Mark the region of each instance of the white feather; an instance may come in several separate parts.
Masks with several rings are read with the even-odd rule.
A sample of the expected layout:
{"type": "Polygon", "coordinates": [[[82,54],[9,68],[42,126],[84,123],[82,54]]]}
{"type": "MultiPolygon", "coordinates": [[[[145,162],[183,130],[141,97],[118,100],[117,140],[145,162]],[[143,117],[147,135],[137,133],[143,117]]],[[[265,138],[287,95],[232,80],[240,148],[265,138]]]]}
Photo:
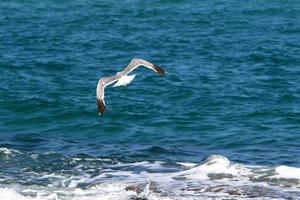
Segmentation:
{"type": "Polygon", "coordinates": [[[135,78],[136,74],[132,75],[125,75],[120,78],[117,83],[113,85],[113,87],[122,86],[126,86],[128,84],[135,78]]]}

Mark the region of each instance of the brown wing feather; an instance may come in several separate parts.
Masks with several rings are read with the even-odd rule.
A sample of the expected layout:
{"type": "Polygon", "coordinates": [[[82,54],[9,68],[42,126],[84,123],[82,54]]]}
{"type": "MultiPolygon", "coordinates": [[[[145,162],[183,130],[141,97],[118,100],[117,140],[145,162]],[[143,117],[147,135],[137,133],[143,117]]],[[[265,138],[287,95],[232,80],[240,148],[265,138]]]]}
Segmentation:
{"type": "Polygon", "coordinates": [[[166,73],[166,71],[162,68],[155,64],[153,64],[153,66],[156,72],[161,75],[165,75],[166,73]]]}
{"type": "Polygon", "coordinates": [[[106,110],[106,108],[103,101],[98,99],[97,100],[97,104],[99,113],[104,114],[104,113],[106,110]]]}

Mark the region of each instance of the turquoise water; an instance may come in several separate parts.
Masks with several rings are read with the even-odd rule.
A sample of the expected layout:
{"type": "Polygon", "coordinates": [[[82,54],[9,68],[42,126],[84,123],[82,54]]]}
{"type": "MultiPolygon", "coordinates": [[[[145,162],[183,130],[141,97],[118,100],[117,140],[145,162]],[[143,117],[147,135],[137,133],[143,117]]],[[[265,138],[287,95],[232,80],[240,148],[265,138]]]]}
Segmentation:
{"type": "MultiPolygon", "coordinates": [[[[102,174],[106,169],[128,170],[132,172],[143,171],[143,167],[117,167],[118,163],[133,165],[144,161],[152,163],[165,162],[156,172],[174,172],[185,170],[175,163],[200,163],[212,155],[221,155],[232,162],[252,166],[262,166],[273,169],[278,166],[300,167],[300,32],[300,2],[295,0],[285,1],[195,1],[175,1],[159,0],[146,2],[130,0],[121,2],[76,0],[72,1],[15,1],[3,1],[0,5],[0,149],[0,180],[1,188],[36,186],[42,186],[53,195],[52,187],[85,189],[91,185],[108,182],[122,178],[89,180],[77,185],[70,185],[73,179],[92,173],[89,178],[102,174]],[[146,59],[166,69],[169,73],[163,78],[150,71],[142,68],[135,71],[137,75],[131,84],[125,87],[106,88],[107,112],[101,118],[97,112],[95,90],[99,78],[113,75],[124,68],[133,57],[146,59]],[[65,185],[54,178],[42,178],[35,174],[59,174],[64,180],[71,179],[65,185]]],[[[259,193],[256,197],[285,198],[299,195],[299,176],[295,175],[291,181],[298,191],[296,195],[289,192],[279,194],[271,192],[259,193]]],[[[39,192],[28,193],[13,189],[23,195],[33,197],[39,192]]],[[[69,199],[68,195],[57,194],[59,199],[69,199]]],[[[193,190],[196,196],[201,198],[203,193],[193,190]]],[[[144,181],[143,176],[132,179],[144,181]]],[[[262,183],[270,184],[264,178],[262,183]]],[[[232,194],[241,199],[242,195],[232,194]]],[[[145,165],[146,172],[151,172],[145,165]]]]}

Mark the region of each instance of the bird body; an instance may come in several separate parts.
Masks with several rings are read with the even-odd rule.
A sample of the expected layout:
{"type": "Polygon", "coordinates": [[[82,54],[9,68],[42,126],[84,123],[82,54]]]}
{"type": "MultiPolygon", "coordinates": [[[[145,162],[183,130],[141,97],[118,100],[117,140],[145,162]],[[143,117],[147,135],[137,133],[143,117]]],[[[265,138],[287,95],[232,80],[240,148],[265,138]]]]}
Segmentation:
{"type": "Polygon", "coordinates": [[[131,82],[133,82],[131,81],[135,78],[136,74],[132,75],[125,75],[120,78],[117,83],[114,84],[113,87],[121,86],[125,86],[131,82]]]}
{"type": "Polygon", "coordinates": [[[161,75],[165,75],[167,73],[165,70],[158,66],[142,59],[132,59],[128,65],[123,71],[119,72],[115,75],[114,76],[101,78],[98,82],[96,92],[97,100],[97,104],[99,112],[99,114],[103,114],[106,110],[104,98],[104,91],[105,87],[116,82],[118,82],[112,86],[114,87],[121,86],[125,86],[130,83],[132,82],[136,75],[127,75],[135,69],[140,66],[145,66],[145,67],[150,69],[161,75]]]}

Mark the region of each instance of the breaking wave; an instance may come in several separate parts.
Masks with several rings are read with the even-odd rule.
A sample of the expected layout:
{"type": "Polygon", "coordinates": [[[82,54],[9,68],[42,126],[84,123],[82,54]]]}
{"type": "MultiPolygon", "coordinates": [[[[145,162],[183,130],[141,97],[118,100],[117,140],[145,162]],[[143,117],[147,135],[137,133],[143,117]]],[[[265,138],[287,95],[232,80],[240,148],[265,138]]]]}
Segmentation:
{"type": "Polygon", "coordinates": [[[300,196],[300,169],[295,167],[283,166],[272,167],[262,166],[253,166],[236,163],[221,155],[213,155],[208,158],[203,163],[160,162],[162,161],[148,162],[148,161],[132,163],[127,163],[107,158],[83,157],[67,157],[52,152],[45,154],[31,154],[23,153],[10,149],[0,148],[0,154],[2,163],[6,163],[6,170],[2,167],[0,177],[0,199],[13,200],[28,200],[39,199],[56,200],[60,199],[64,200],[115,199],[207,199],[223,198],[240,199],[280,199],[295,198],[300,196]],[[29,161],[21,166],[16,165],[20,159],[29,161]],[[21,168],[14,170],[13,166],[21,168]]]}

